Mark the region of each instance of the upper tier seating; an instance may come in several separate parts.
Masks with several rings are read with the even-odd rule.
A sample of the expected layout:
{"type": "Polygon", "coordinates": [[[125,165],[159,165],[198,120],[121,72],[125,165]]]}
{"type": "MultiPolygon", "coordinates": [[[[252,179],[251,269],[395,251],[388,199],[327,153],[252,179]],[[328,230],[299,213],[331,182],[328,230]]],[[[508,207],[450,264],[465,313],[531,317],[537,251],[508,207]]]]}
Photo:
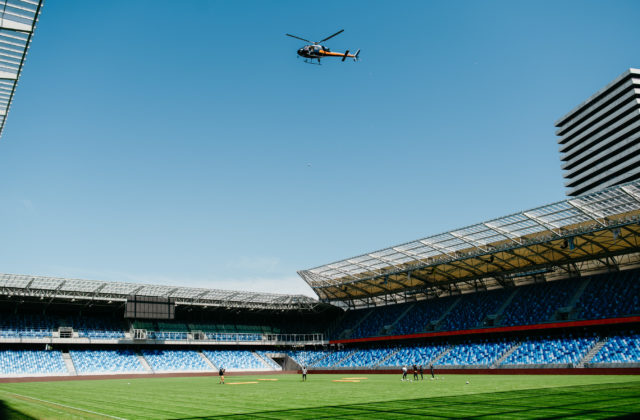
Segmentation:
{"type": "Polygon", "coordinates": [[[268,370],[269,368],[254,355],[251,351],[243,350],[203,350],[203,354],[218,368],[232,369],[237,370],[241,369],[248,370],[268,370]]]}
{"type": "Polygon", "coordinates": [[[628,334],[617,334],[609,337],[605,344],[589,363],[640,363],[640,334],[635,334],[631,332],[628,334]]]}
{"type": "MultiPolygon", "coordinates": [[[[584,279],[567,279],[511,288],[431,299],[424,301],[348,311],[332,333],[333,338],[358,338],[385,335],[407,335],[428,331],[429,323],[439,320],[458,298],[459,300],[436,328],[441,331],[452,331],[469,329],[487,326],[485,321],[491,315],[501,315],[498,326],[528,325],[553,321],[558,310],[568,307],[579,289],[583,284],[584,279]],[[501,314],[498,313],[514,292],[514,297],[501,314]],[[384,331],[383,327],[390,325],[397,320],[392,331],[384,331]],[[350,337],[343,336],[344,330],[353,330],[350,337]],[[408,308],[410,308],[403,317],[399,317],[408,308]]],[[[640,315],[640,270],[628,270],[617,273],[610,273],[593,276],[577,301],[573,311],[567,311],[573,319],[595,319],[636,315],[640,315]]]]}
{"type": "Polygon", "coordinates": [[[579,318],[584,319],[591,319],[610,318],[631,315],[636,315],[640,314],[640,270],[631,270],[617,273],[612,273],[595,276],[591,278],[590,282],[579,299],[576,305],[580,310],[579,314],[579,318]]]}
{"type": "Polygon", "coordinates": [[[513,290],[509,289],[502,289],[500,290],[474,293],[462,296],[461,300],[444,319],[438,329],[446,331],[461,330],[478,327],[482,326],[482,322],[487,316],[495,313],[513,290]]]}
{"type": "Polygon", "coordinates": [[[479,342],[470,342],[459,344],[455,346],[436,363],[440,365],[448,366],[453,365],[489,366],[498,360],[500,356],[515,344],[509,341],[481,341],[479,342]]]}
{"type": "Polygon", "coordinates": [[[86,337],[94,339],[117,339],[125,337],[124,327],[122,323],[109,318],[103,318],[90,316],[74,317],[71,323],[74,330],[78,332],[78,337],[86,337]]]}
{"type": "Polygon", "coordinates": [[[351,338],[358,338],[382,335],[381,331],[385,326],[393,323],[407,308],[407,304],[398,304],[374,309],[372,313],[362,321],[352,333],[351,338]]]}
{"type": "Polygon", "coordinates": [[[425,331],[430,322],[438,320],[442,315],[452,304],[457,297],[443,297],[445,298],[431,299],[415,303],[414,307],[397,323],[394,329],[393,334],[403,335],[417,333],[425,331]]]}
{"type": "Polygon", "coordinates": [[[196,351],[186,350],[142,350],[141,352],[151,368],[155,371],[211,371],[211,368],[196,351]]]}
{"type": "Polygon", "coordinates": [[[133,351],[127,350],[70,350],[69,352],[77,373],[96,373],[119,372],[143,372],[144,369],[137,356],[133,351]]]}
{"type": "Polygon", "coordinates": [[[573,337],[570,335],[566,337],[556,338],[549,337],[545,338],[528,339],[522,342],[520,346],[502,362],[502,365],[537,364],[576,364],[582,359],[597,340],[594,336],[580,337],[573,337]]]}
{"type": "Polygon", "coordinates": [[[155,340],[185,340],[189,337],[186,332],[179,332],[157,331],[151,331],[147,333],[147,338],[155,340]]]}
{"type": "Polygon", "coordinates": [[[361,309],[359,310],[347,311],[344,316],[339,322],[339,323],[335,328],[333,332],[333,336],[337,339],[343,331],[349,330],[353,330],[355,326],[359,323],[362,318],[369,313],[373,309],[361,309]]]}
{"type": "Polygon", "coordinates": [[[14,350],[0,350],[0,375],[24,375],[31,374],[35,375],[52,374],[67,375],[68,371],[65,365],[60,351],[14,350]]]}
{"type": "Polygon", "coordinates": [[[29,314],[7,315],[3,314],[0,318],[0,338],[40,338],[51,337],[53,329],[56,328],[55,318],[50,316],[29,314]]]}
{"type": "Polygon", "coordinates": [[[556,311],[567,304],[580,284],[580,280],[572,279],[528,285],[519,288],[516,295],[507,308],[505,308],[501,322],[502,325],[530,325],[550,321],[556,311]]]}

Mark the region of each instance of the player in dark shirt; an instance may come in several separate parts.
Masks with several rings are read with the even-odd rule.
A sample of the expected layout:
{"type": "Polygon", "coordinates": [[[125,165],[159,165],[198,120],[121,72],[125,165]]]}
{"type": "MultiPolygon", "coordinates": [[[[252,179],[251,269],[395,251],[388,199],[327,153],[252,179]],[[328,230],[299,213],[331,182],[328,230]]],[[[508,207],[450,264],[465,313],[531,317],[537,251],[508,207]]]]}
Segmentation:
{"type": "Polygon", "coordinates": [[[418,369],[416,364],[413,364],[412,368],[413,372],[413,379],[417,381],[418,379],[418,369]]]}
{"type": "Polygon", "coordinates": [[[225,369],[221,367],[219,370],[219,376],[220,380],[219,384],[224,384],[224,377],[225,369]]]}
{"type": "Polygon", "coordinates": [[[434,378],[434,369],[433,364],[430,364],[430,370],[432,377],[433,380],[434,378]]]}
{"type": "Polygon", "coordinates": [[[423,370],[423,365],[419,365],[419,371],[421,379],[421,380],[425,379],[423,378],[423,374],[424,368],[423,370]]]}

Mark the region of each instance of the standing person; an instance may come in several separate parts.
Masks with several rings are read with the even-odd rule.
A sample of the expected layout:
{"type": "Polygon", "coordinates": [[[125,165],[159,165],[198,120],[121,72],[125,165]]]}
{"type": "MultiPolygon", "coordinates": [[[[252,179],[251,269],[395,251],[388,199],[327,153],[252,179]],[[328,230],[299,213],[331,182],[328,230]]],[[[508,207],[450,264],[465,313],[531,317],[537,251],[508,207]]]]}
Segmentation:
{"type": "Polygon", "coordinates": [[[305,381],[306,381],[307,377],[307,368],[305,364],[302,368],[302,380],[305,381]]]}
{"type": "Polygon", "coordinates": [[[406,365],[405,364],[402,368],[402,381],[405,381],[407,377],[407,372],[408,370],[406,365]]]}
{"type": "Polygon", "coordinates": [[[418,369],[416,364],[414,363],[412,367],[413,373],[413,379],[417,381],[418,379],[418,369]]]}
{"type": "Polygon", "coordinates": [[[219,373],[219,380],[220,378],[219,384],[224,384],[224,377],[225,369],[221,367],[220,366],[219,373]]]}
{"type": "Polygon", "coordinates": [[[423,377],[423,365],[421,365],[423,364],[419,365],[419,371],[421,380],[425,379],[423,377]]]}
{"type": "Polygon", "coordinates": [[[430,364],[430,370],[432,377],[433,380],[434,378],[434,369],[433,364],[430,364]]]}

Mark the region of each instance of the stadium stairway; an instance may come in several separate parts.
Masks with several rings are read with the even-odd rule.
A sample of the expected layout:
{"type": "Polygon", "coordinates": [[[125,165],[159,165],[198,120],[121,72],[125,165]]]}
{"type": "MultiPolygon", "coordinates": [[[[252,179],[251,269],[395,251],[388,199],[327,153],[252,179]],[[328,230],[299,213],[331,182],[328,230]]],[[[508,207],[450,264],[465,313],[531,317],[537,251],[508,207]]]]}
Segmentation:
{"type": "Polygon", "coordinates": [[[521,342],[516,342],[516,343],[499,357],[491,366],[491,368],[496,368],[514,352],[518,349],[517,348],[521,346],[521,342]]]}
{"type": "Polygon", "coordinates": [[[204,360],[207,365],[211,367],[214,371],[217,371],[218,369],[212,362],[209,358],[207,358],[205,354],[204,355],[201,351],[197,351],[197,354],[204,360]]]}
{"type": "Polygon", "coordinates": [[[593,358],[602,348],[606,343],[609,337],[605,337],[599,339],[595,344],[585,355],[576,365],[577,368],[584,368],[586,363],[590,362],[593,358]]]}
{"type": "Polygon", "coordinates": [[[459,303],[462,299],[462,295],[456,299],[454,301],[441,316],[439,319],[434,322],[432,320],[432,329],[434,330],[438,330],[439,325],[442,323],[451,312],[459,303]]]}
{"type": "Polygon", "coordinates": [[[153,369],[152,369],[147,361],[144,357],[140,352],[136,352],[136,355],[138,358],[146,373],[153,373],[153,369]]]}
{"type": "Polygon", "coordinates": [[[62,358],[69,373],[69,375],[77,375],[77,372],[74,365],[70,355],[68,351],[63,351],[62,354],[62,358]]]}
{"type": "Polygon", "coordinates": [[[520,290],[520,288],[516,287],[515,286],[514,290],[504,302],[498,309],[494,315],[496,320],[496,325],[500,325],[500,319],[505,310],[511,303],[520,290]]]}
{"type": "Polygon", "coordinates": [[[385,362],[396,354],[397,354],[400,349],[401,348],[396,348],[396,350],[382,359],[377,362],[374,366],[378,367],[379,366],[385,366],[384,363],[385,362]]]}
{"type": "Polygon", "coordinates": [[[347,355],[340,359],[334,364],[330,367],[336,367],[345,360],[348,359],[358,351],[359,350],[354,350],[350,352],[347,355]]]}
{"type": "Polygon", "coordinates": [[[565,308],[561,308],[561,310],[556,311],[553,317],[554,320],[561,320],[560,313],[561,311],[570,314],[574,312],[577,303],[590,283],[591,279],[592,278],[588,277],[583,280],[581,284],[577,289],[565,308]]]}
{"type": "Polygon", "coordinates": [[[350,338],[352,333],[357,330],[357,329],[369,316],[373,314],[375,308],[372,308],[365,313],[350,329],[344,330],[341,334],[341,338],[345,338],[346,339],[350,338]]]}
{"type": "Polygon", "coordinates": [[[383,328],[387,331],[384,332],[388,335],[392,334],[394,330],[396,325],[412,310],[413,310],[416,304],[415,302],[413,303],[407,306],[407,307],[396,319],[393,323],[389,325],[389,328],[383,328]]]}
{"type": "Polygon", "coordinates": [[[439,354],[433,359],[430,362],[430,364],[434,365],[438,364],[436,363],[454,349],[454,346],[449,345],[446,349],[439,354]]]}
{"type": "MultiPolygon", "coordinates": [[[[254,351],[253,354],[265,367],[267,369],[271,370],[275,370],[274,366],[267,361],[265,358],[270,356],[265,355],[261,355],[260,353],[254,351]]],[[[271,361],[276,364],[278,364],[274,361],[271,361]]]]}

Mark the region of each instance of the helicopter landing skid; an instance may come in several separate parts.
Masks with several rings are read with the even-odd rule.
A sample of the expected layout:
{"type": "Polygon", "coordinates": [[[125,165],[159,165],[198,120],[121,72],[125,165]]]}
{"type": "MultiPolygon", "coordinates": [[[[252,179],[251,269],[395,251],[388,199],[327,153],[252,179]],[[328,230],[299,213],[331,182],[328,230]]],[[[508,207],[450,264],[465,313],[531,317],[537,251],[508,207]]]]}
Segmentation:
{"type": "Polygon", "coordinates": [[[321,65],[320,61],[319,59],[317,63],[313,62],[313,59],[304,59],[304,62],[308,64],[317,65],[321,65]]]}

